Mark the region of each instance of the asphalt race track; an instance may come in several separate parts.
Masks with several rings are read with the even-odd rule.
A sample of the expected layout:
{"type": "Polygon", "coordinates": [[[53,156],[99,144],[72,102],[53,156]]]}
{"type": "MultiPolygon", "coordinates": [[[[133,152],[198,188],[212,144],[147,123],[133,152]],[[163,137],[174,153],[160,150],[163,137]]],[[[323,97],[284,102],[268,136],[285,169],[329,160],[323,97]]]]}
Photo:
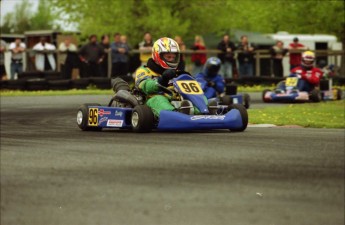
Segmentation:
{"type": "MultiPolygon", "coordinates": [[[[107,104],[109,96],[56,96],[52,97],[1,97],[1,225],[109,225],[113,224],[154,225],[221,225],[225,224],[246,225],[333,225],[344,224],[344,129],[317,129],[276,127],[264,128],[250,126],[242,134],[225,131],[179,133],[159,133],[137,134],[123,130],[108,130],[100,132],[81,132],[76,124],[76,110],[80,104],[94,102],[107,104]]],[[[253,104],[252,107],[264,107],[264,104],[253,104]]]]}

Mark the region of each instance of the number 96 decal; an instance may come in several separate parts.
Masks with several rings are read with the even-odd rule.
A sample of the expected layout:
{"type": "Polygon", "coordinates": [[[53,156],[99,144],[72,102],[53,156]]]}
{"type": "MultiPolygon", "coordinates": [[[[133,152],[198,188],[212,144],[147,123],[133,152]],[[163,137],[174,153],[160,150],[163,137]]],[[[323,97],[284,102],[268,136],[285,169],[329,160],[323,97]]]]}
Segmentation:
{"type": "Polygon", "coordinates": [[[194,80],[189,80],[191,81],[177,81],[177,84],[179,88],[182,92],[182,93],[187,94],[203,94],[203,92],[198,82],[194,80]]]}
{"type": "Polygon", "coordinates": [[[89,112],[88,123],[89,126],[97,126],[98,124],[98,108],[89,108],[89,112]]]}

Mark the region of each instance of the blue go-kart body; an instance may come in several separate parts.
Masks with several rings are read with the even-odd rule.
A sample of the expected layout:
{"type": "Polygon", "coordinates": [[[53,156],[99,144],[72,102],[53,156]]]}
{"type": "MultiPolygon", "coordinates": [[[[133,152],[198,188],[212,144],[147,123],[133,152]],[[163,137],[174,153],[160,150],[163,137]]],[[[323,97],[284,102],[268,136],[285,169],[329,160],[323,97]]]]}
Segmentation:
{"type": "Polygon", "coordinates": [[[207,82],[203,79],[197,79],[198,82],[203,90],[207,89],[205,88],[211,89],[212,97],[209,97],[208,100],[211,101],[217,101],[219,104],[224,105],[239,104],[243,105],[248,109],[250,105],[250,97],[247,93],[241,94],[237,94],[237,86],[236,89],[235,94],[226,94],[224,93],[220,95],[218,95],[216,90],[212,87],[207,87],[207,82]]]}
{"type": "Polygon", "coordinates": [[[235,105],[231,108],[224,110],[224,106],[213,105],[212,107],[208,105],[201,87],[195,79],[187,74],[183,74],[178,77],[173,79],[174,90],[179,94],[181,99],[190,101],[201,113],[197,115],[190,115],[177,111],[171,111],[165,110],[161,111],[158,117],[153,115],[152,110],[147,106],[133,100],[134,96],[128,91],[121,90],[116,93],[112,100],[118,101],[125,103],[126,101],[131,102],[131,106],[121,107],[115,107],[110,104],[107,106],[103,106],[93,103],[83,105],[79,108],[77,116],[77,123],[80,129],[85,130],[100,130],[104,128],[111,128],[132,129],[137,132],[148,132],[152,129],[175,131],[180,131],[218,129],[228,129],[234,131],[242,131],[246,129],[248,122],[248,115],[245,108],[241,105],[235,105]],[[212,112],[221,112],[226,112],[223,114],[209,114],[212,112]]]}

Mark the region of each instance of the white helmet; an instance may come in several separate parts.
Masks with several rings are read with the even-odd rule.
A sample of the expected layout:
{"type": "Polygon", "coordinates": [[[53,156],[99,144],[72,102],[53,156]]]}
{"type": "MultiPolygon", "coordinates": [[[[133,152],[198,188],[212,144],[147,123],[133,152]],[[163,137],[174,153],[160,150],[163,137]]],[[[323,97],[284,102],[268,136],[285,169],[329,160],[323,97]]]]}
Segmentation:
{"type": "Polygon", "coordinates": [[[158,39],[154,44],[152,50],[152,57],[155,63],[161,66],[162,68],[167,69],[176,69],[180,61],[180,51],[178,43],[172,39],[170,38],[165,37],[158,39]],[[172,53],[169,58],[165,57],[167,54],[164,53],[172,53]]]}
{"type": "Polygon", "coordinates": [[[315,60],[315,54],[311,51],[306,51],[302,53],[302,57],[301,62],[302,66],[306,68],[312,68],[315,60]]]}

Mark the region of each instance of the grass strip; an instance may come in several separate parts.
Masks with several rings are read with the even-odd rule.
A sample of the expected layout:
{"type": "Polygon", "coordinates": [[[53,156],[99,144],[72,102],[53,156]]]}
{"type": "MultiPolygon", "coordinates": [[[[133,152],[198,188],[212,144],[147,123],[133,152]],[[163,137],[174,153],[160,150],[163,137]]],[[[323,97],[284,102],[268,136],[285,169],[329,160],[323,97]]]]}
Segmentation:
{"type": "Polygon", "coordinates": [[[318,103],[290,104],[282,106],[268,107],[261,109],[248,109],[249,119],[249,123],[254,124],[273,124],[281,126],[284,125],[297,125],[305,127],[322,128],[345,128],[345,100],[338,101],[329,101],[318,103]]]}

